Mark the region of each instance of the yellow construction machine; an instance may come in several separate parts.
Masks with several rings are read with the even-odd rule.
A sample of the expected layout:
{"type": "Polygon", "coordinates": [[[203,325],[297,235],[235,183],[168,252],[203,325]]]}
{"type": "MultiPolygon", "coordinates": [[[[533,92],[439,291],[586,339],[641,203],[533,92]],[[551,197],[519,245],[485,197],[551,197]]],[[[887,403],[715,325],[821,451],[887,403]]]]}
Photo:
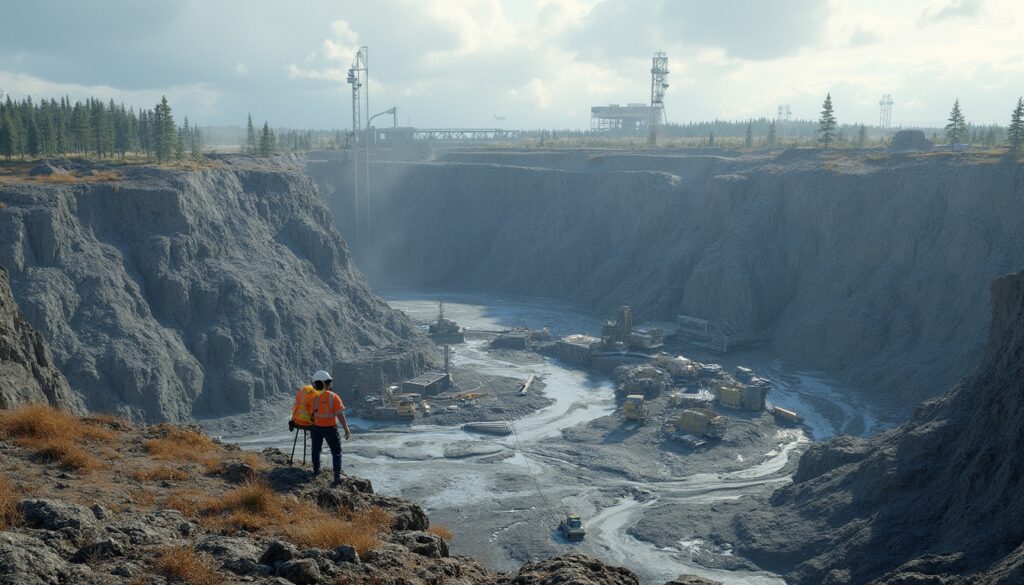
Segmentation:
{"type": "Polygon", "coordinates": [[[624,416],[627,421],[633,421],[642,422],[646,420],[649,414],[649,411],[645,396],[641,394],[629,394],[626,398],[623,408],[624,416]]]}

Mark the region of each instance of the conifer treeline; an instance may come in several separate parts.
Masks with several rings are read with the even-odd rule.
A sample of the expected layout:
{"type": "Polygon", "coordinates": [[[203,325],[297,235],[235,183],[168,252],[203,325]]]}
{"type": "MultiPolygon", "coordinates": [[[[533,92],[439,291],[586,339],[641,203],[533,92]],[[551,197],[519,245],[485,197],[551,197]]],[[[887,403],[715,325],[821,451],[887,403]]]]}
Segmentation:
{"type": "Polygon", "coordinates": [[[136,113],[133,108],[93,98],[72,103],[68,97],[44,99],[35,103],[30,96],[17,102],[8,95],[0,105],[0,155],[10,160],[15,157],[22,159],[68,155],[94,156],[98,158],[116,158],[124,160],[131,154],[160,162],[171,160],[182,160],[188,157],[197,158],[201,155],[202,137],[198,128],[190,126],[186,116],[181,127],[175,123],[171,108],[165,96],[151,109],[141,109],[136,113]]]}

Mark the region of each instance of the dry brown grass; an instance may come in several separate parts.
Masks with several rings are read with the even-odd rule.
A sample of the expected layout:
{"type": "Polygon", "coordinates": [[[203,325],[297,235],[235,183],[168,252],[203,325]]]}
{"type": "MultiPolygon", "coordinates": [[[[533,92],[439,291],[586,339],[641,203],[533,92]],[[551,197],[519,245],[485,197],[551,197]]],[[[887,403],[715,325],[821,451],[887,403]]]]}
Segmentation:
{"type": "Polygon", "coordinates": [[[207,526],[230,532],[241,530],[278,532],[286,525],[310,520],[323,513],[314,503],[283,497],[275,492],[267,483],[258,480],[248,482],[217,496],[208,497],[193,504],[200,522],[207,526]]]}
{"type": "Polygon", "coordinates": [[[429,526],[428,531],[432,533],[446,541],[450,542],[454,537],[454,533],[447,527],[443,525],[435,525],[433,524],[429,526]]]}
{"type": "Polygon", "coordinates": [[[57,463],[67,469],[87,473],[105,467],[100,461],[74,442],[66,438],[28,438],[21,439],[17,442],[31,450],[40,461],[57,463]]]}
{"type": "Polygon", "coordinates": [[[0,415],[0,428],[6,436],[14,438],[38,438],[42,439],[56,437],[72,440],[111,441],[115,436],[114,432],[94,424],[90,420],[81,418],[44,404],[31,404],[7,411],[0,415]]]}
{"type": "Polygon", "coordinates": [[[165,507],[178,510],[187,517],[198,518],[202,505],[209,499],[209,493],[189,488],[190,489],[182,489],[173,491],[167,498],[165,502],[165,507]]]}
{"type": "Polygon", "coordinates": [[[377,532],[370,527],[336,517],[322,516],[287,528],[284,535],[297,546],[330,549],[345,544],[354,547],[359,555],[363,556],[369,551],[378,548],[381,544],[377,532]]]}
{"type": "Polygon", "coordinates": [[[217,570],[212,558],[204,554],[198,553],[190,546],[183,545],[164,549],[155,560],[155,568],[161,574],[189,585],[216,585],[224,582],[224,577],[217,570]]]}
{"type": "Polygon", "coordinates": [[[391,531],[391,519],[389,514],[378,506],[358,511],[346,518],[337,517],[318,508],[313,516],[302,521],[291,524],[284,529],[284,536],[299,546],[330,549],[345,544],[353,546],[361,556],[382,545],[378,535],[391,531]]]}
{"type": "Polygon", "coordinates": [[[192,476],[188,471],[164,465],[136,470],[131,476],[139,482],[164,481],[182,481],[190,479],[192,476]]]}
{"type": "Polygon", "coordinates": [[[6,530],[19,524],[21,520],[21,515],[17,508],[17,502],[19,498],[19,494],[12,484],[4,477],[0,475],[0,530],[6,530]]]}
{"type": "Polygon", "coordinates": [[[377,507],[355,513],[346,518],[334,515],[318,507],[315,503],[281,495],[264,482],[252,481],[215,496],[196,490],[179,490],[167,498],[166,505],[196,519],[208,528],[230,533],[242,530],[260,533],[281,535],[300,546],[330,548],[345,544],[353,546],[361,555],[380,546],[379,534],[390,530],[391,519],[387,512],[377,507]]]}
{"type": "Polygon", "coordinates": [[[143,507],[152,507],[156,504],[157,498],[153,492],[142,489],[137,489],[129,492],[130,502],[132,506],[143,507]]]}
{"type": "Polygon", "coordinates": [[[15,439],[17,443],[33,451],[35,456],[44,461],[60,463],[65,468],[79,471],[88,472],[102,467],[102,463],[83,448],[83,444],[90,442],[110,442],[116,437],[114,432],[91,421],[63,412],[48,405],[32,404],[13,409],[0,415],[0,430],[5,436],[15,439]]]}
{"type": "Polygon", "coordinates": [[[145,442],[145,448],[153,458],[183,462],[192,462],[199,463],[209,466],[216,466],[220,461],[218,453],[222,448],[206,435],[196,432],[165,424],[158,427],[163,436],[145,442]]]}

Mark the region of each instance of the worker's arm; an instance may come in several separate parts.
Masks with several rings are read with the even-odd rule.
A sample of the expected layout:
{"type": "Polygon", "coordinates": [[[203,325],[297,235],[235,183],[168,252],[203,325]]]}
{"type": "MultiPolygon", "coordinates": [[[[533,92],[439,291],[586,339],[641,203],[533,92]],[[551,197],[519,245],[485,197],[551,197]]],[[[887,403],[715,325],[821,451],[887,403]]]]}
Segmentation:
{"type": "Polygon", "coordinates": [[[339,396],[335,395],[339,412],[338,416],[340,420],[342,427],[344,431],[344,436],[345,440],[349,440],[351,433],[348,426],[347,419],[344,413],[345,407],[339,396]]]}
{"type": "Polygon", "coordinates": [[[344,431],[344,439],[347,440],[349,439],[351,435],[345,415],[343,412],[339,413],[339,418],[344,431]]]}

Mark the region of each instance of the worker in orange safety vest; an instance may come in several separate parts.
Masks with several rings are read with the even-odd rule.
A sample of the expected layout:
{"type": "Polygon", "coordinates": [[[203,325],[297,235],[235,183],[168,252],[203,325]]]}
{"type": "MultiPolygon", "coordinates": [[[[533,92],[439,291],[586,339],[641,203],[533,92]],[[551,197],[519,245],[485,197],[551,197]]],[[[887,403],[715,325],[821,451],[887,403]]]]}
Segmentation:
{"type": "Polygon", "coordinates": [[[334,484],[340,484],[342,452],[340,438],[337,426],[339,419],[344,432],[344,439],[349,441],[351,434],[344,412],[345,407],[340,397],[331,390],[332,379],[328,372],[319,369],[312,377],[312,384],[303,387],[296,396],[292,417],[289,423],[289,429],[299,428],[309,430],[312,441],[312,463],[314,476],[318,476],[320,471],[320,456],[323,442],[327,441],[332,457],[334,484]]]}

